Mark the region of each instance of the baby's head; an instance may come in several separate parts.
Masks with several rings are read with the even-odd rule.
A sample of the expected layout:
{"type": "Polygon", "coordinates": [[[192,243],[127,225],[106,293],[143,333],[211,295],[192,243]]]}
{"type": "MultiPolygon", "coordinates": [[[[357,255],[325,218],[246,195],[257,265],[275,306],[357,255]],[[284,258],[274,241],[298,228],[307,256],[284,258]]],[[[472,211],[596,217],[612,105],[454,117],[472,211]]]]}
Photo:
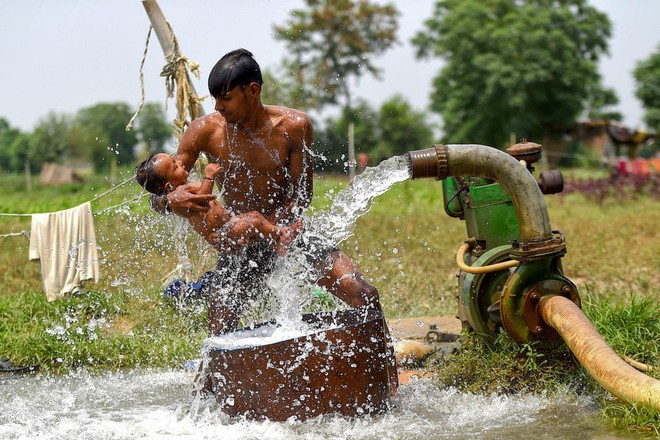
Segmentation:
{"type": "Polygon", "coordinates": [[[165,153],[157,153],[152,155],[147,159],[140,163],[136,168],[136,180],[143,188],[152,193],[158,195],[167,193],[186,182],[188,178],[188,172],[181,161],[177,160],[165,153]]]}

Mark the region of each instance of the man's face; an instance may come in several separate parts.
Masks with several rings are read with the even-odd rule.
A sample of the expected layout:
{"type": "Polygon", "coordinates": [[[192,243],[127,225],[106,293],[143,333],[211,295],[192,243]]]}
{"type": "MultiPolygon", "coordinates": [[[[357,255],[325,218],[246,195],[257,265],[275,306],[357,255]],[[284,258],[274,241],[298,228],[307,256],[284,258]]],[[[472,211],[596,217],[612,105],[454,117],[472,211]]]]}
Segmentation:
{"type": "Polygon", "coordinates": [[[219,112],[225,119],[229,123],[235,123],[241,120],[248,114],[249,108],[248,94],[250,90],[249,87],[240,86],[236,86],[226,93],[226,94],[215,97],[215,110],[219,112]]]}

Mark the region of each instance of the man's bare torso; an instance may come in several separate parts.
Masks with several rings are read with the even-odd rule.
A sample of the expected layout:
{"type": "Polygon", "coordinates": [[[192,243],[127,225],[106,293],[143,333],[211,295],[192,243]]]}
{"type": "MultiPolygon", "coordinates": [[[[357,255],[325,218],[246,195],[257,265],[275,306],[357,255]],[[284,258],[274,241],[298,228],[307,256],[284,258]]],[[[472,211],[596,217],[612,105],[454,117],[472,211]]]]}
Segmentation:
{"type": "MultiPolygon", "coordinates": [[[[214,113],[195,121],[191,131],[192,139],[192,151],[205,151],[223,167],[216,180],[220,188],[224,206],[235,214],[256,210],[268,217],[291,200],[293,191],[297,189],[295,179],[312,170],[292,169],[292,156],[303,147],[307,118],[300,112],[280,107],[269,106],[265,108],[267,116],[257,128],[244,127],[239,124],[228,124],[220,114],[214,113]]],[[[293,161],[293,167],[299,167],[298,161],[293,161]]]]}

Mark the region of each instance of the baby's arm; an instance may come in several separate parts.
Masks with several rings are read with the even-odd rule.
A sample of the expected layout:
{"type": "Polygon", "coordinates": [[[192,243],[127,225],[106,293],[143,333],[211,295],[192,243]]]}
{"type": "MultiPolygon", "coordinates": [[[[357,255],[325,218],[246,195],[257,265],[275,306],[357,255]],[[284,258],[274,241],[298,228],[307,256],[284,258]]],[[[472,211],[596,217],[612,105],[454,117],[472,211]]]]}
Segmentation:
{"type": "Polygon", "coordinates": [[[221,166],[215,163],[209,163],[205,168],[203,178],[199,189],[198,194],[212,194],[216,176],[222,170],[221,166]]]}

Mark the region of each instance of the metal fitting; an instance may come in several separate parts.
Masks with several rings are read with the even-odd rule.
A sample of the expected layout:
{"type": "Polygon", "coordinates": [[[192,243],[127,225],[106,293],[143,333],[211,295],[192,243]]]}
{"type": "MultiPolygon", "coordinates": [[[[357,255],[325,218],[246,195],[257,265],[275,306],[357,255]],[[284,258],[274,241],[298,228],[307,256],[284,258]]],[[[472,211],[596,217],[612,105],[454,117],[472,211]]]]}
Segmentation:
{"type": "Polygon", "coordinates": [[[543,259],[552,256],[563,256],[566,252],[566,247],[564,235],[559,231],[553,231],[552,237],[544,240],[528,241],[520,242],[516,241],[512,242],[512,250],[511,254],[514,259],[521,261],[529,261],[543,259]]]}
{"type": "Polygon", "coordinates": [[[446,146],[439,144],[431,148],[409,152],[408,154],[409,160],[409,173],[412,179],[433,177],[439,180],[444,180],[449,176],[447,150],[446,146]]]}

